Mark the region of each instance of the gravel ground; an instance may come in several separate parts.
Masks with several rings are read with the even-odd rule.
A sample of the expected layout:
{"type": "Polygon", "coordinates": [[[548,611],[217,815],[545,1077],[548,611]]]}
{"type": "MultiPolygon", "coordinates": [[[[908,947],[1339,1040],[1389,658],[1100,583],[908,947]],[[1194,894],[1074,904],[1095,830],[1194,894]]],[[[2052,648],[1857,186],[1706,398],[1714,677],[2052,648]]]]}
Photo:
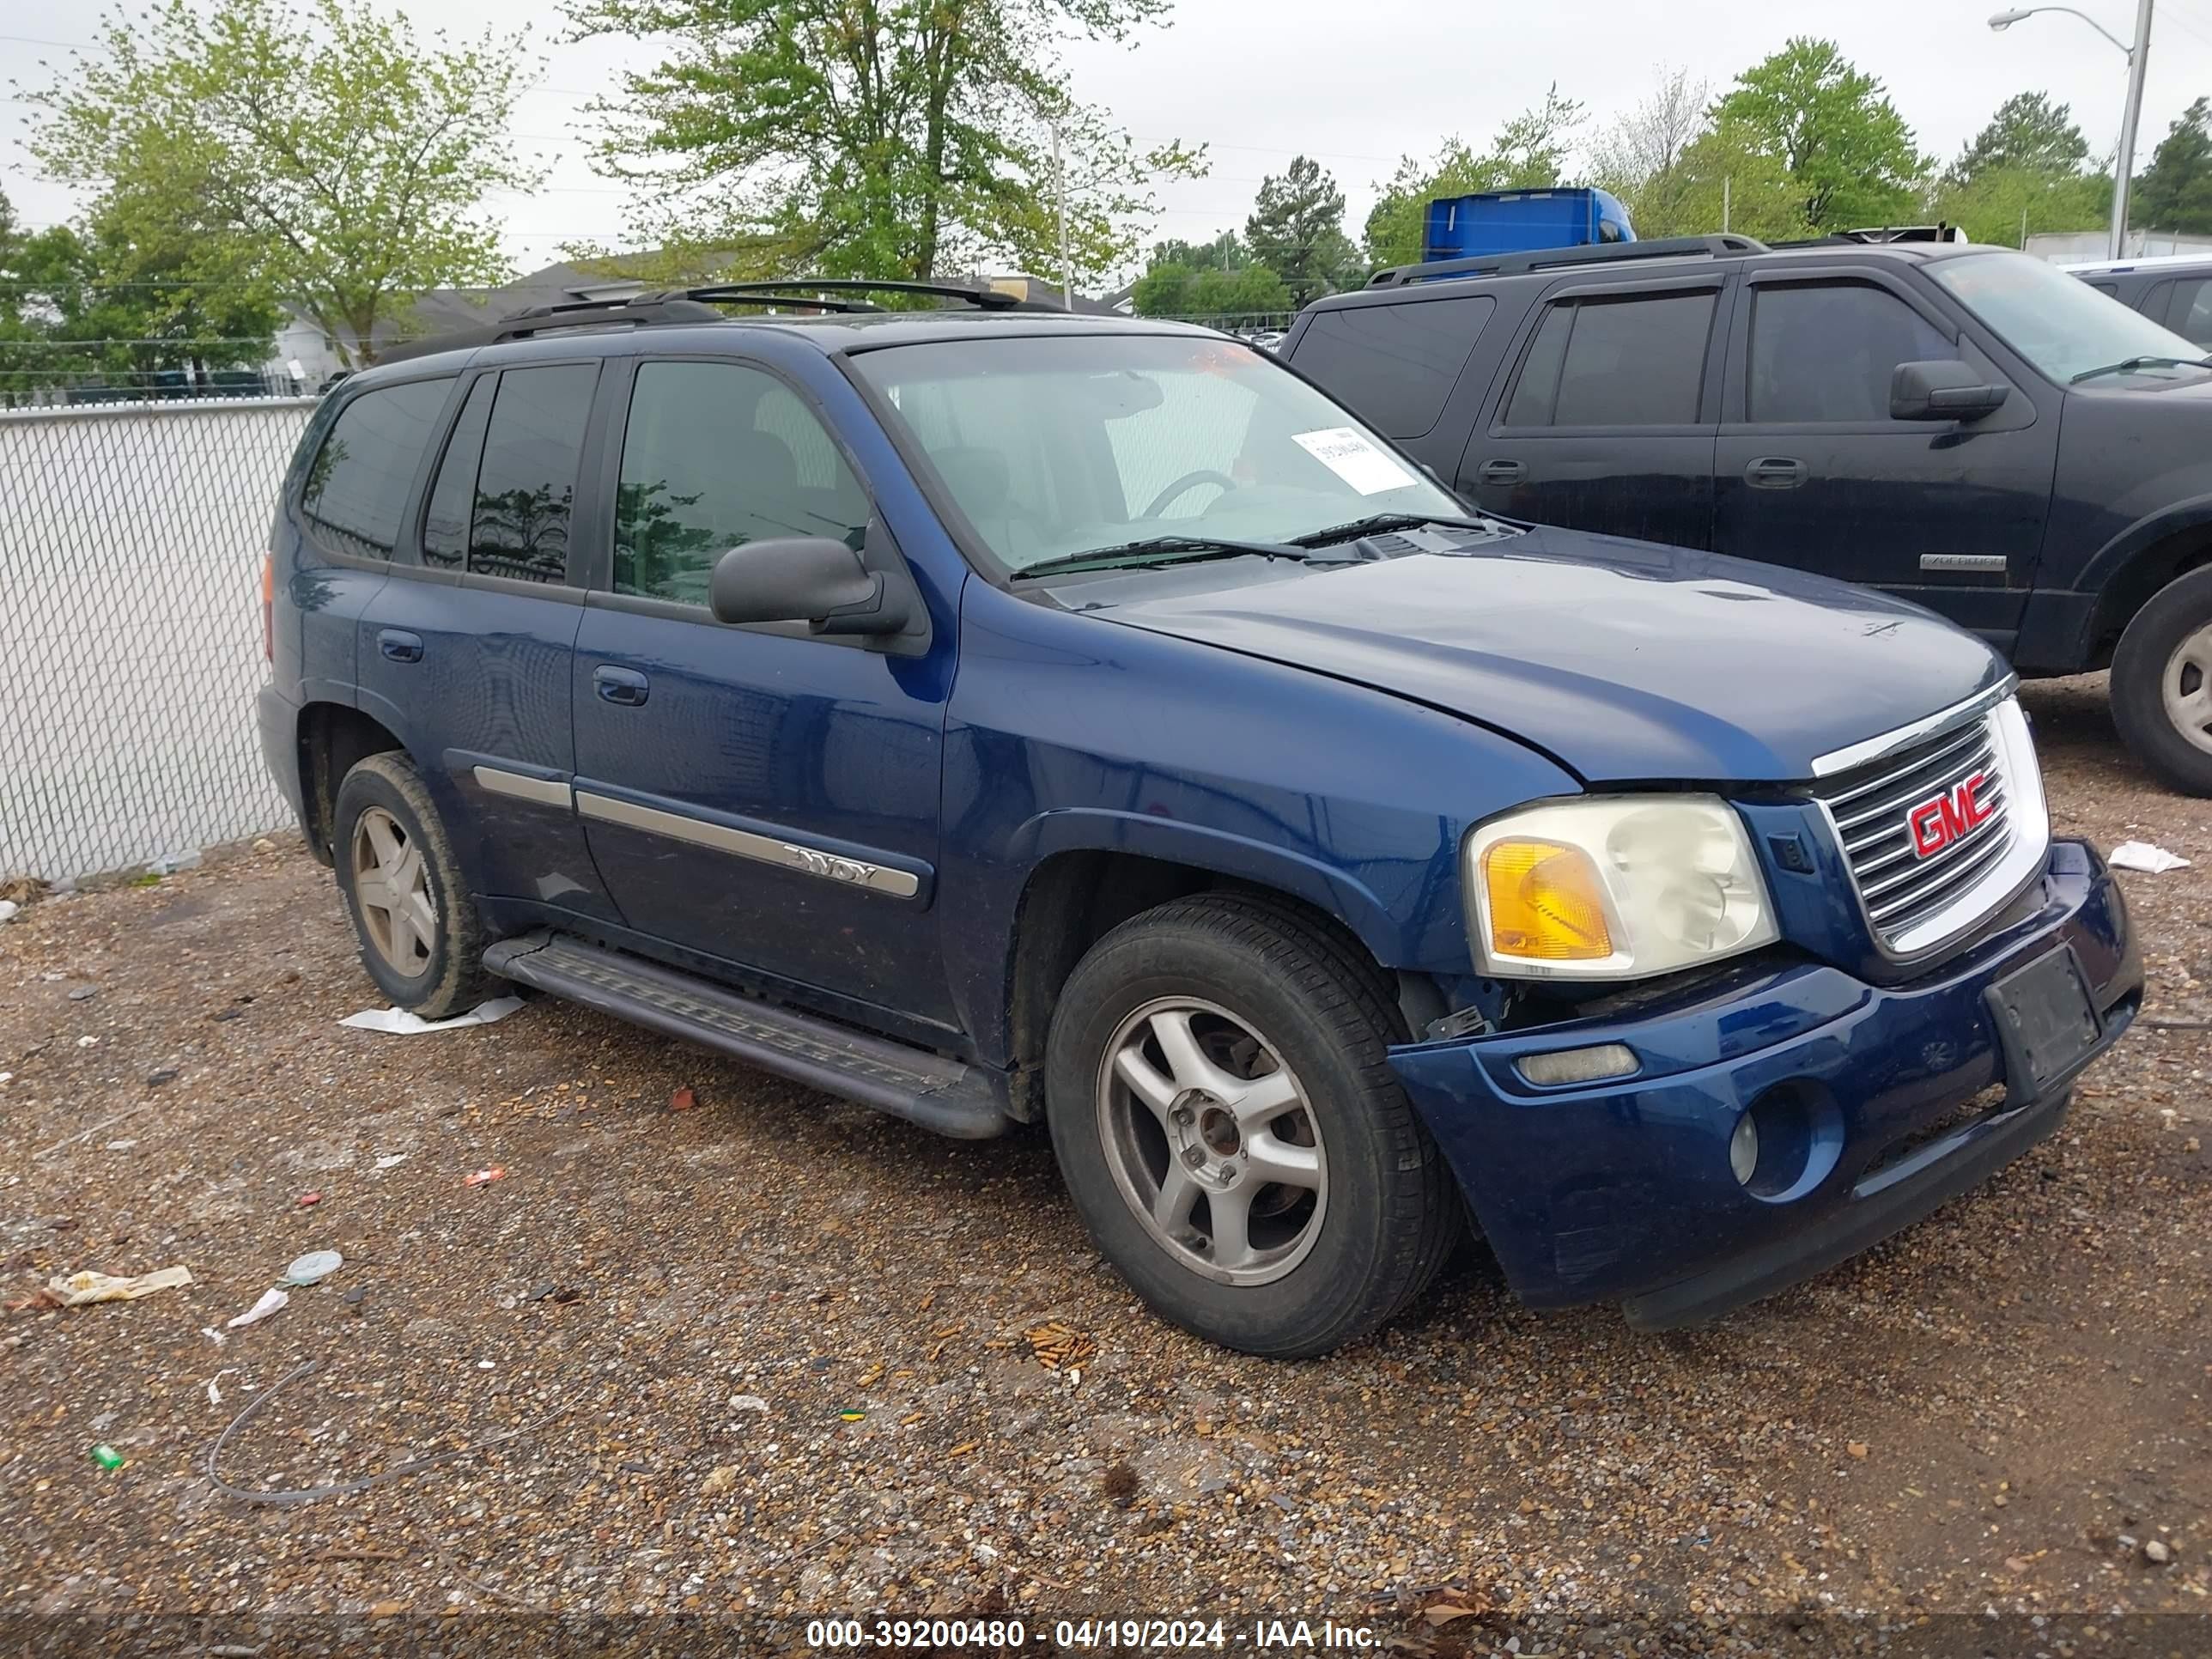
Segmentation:
{"type": "Polygon", "coordinates": [[[1514,1615],[1660,1619],[1704,1640],[1832,1608],[1886,1616],[2207,1611],[2212,1571],[2206,1404],[2212,1172],[2203,1152],[2212,807],[2160,793],[2120,754],[2095,679],[2029,688],[2061,833],[2154,840],[2199,861],[2186,872],[2126,878],[2152,980],[2146,1022],[2081,1085],[2069,1127],[1989,1186],[1856,1262],[1701,1333],[1637,1336],[1611,1308],[1535,1316],[1471,1261],[1382,1340],[1317,1364],[1268,1364],[1212,1349],[1152,1320],[1085,1244],[1039,1137],[956,1144],[550,1000],[489,1028],[400,1039],[337,1026],[373,1000],[328,876],[290,840],[150,884],[44,901],[0,933],[0,1295],[19,1301],[55,1273],[190,1266],[195,1283],[132,1303],[0,1316],[0,1613],[1200,1613],[1241,1623],[1261,1613],[1369,1620],[1417,1648],[1482,1646],[1514,1615]],[[246,1404],[266,1399],[222,1449],[222,1479],[258,1492],[345,1481],[505,1435],[499,1444],[324,1503],[249,1504],[210,1484],[210,1447],[246,1404]],[[346,1266],[263,1323],[212,1340],[302,1252],[330,1247],[346,1266]]]}

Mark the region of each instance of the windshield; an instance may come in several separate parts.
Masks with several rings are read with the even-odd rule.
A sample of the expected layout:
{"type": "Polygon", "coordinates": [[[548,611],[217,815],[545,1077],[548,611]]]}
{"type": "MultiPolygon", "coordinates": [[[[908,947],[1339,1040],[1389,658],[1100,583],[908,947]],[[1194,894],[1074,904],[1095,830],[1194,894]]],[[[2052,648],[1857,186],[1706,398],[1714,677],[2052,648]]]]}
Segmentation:
{"type": "MultiPolygon", "coordinates": [[[[2196,361],[2206,355],[2199,347],[2051,264],[2022,253],[1995,251],[1931,262],[1927,269],[1937,281],[2045,375],[2063,384],[2097,369],[2111,368],[2139,358],[2196,361]]],[[[2145,368],[2144,374],[2203,375],[2203,369],[2145,368]]]]}
{"type": "Polygon", "coordinates": [[[918,344],[857,354],[856,371],[879,391],[995,559],[1010,572],[1087,551],[1179,536],[1274,544],[1379,514],[1459,516],[1465,509],[1341,407],[1255,349],[1224,337],[1121,335],[1018,336],[918,344]]]}

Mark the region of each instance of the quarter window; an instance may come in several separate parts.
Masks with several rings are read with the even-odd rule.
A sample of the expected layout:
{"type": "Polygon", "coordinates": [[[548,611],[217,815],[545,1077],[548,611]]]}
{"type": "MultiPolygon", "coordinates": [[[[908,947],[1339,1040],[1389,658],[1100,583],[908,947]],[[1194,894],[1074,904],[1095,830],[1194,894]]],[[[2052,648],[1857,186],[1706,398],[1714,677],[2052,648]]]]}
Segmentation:
{"type": "Polygon", "coordinates": [[[337,550],[359,557],[389,560],[393,555],[406,500],[428,444],[453,383],[451,376],[378,388],[354,398],[340,412],[308,470],[301,507],[321,538],[337,550]]]}
{"type": "Polygon", "coordinates": [[[1698,419],[1706,356],[1717,295],[1708,291],[1555,304],[1540,328],[1507,412],[1507,425],[1576,427],[1696,424],[1698,419]]]}
{"type": "Polygon", "coordinates": [[[1899,297],[1863,283],[1760,287],[1756,293],[1752,319],[1747,418],[1759,423],[1852,423],[1887,422],[1893,371],[1902,362],[1955,358],[1955,345],[1899,297]]]}
{"type": "Polygon", "coordinates": [[[828,537],[860,550],[870,514],[866,494],[821,422],[787,386],[763,371],[731,362],[664,362],[642,364],[635,375],[623,444],[615,532],[614,591],[704,606],[713,568],[722,553],[752,542],[785,537],[828,537]]]}

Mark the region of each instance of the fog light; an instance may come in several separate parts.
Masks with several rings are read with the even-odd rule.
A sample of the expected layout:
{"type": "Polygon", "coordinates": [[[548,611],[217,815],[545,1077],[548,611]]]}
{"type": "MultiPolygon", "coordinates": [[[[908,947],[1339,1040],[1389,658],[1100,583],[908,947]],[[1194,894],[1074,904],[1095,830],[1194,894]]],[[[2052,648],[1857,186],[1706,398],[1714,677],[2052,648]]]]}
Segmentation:
{"type": "Polygon", "coordinates": [[[1749,1186],[1758,1168],[1759,1151],[1759,1132],[1752,1113],[1747,1109],[1739,1118],[1729,1143],[1729,1154],[1731,1170],[1741,1185],[1749,1186]]]}
{"type": "Polygon", "coordinates": [[[1633,1073],[1639,1064],[1633,1052],[1623,1043],[1607,1043],[1591,1047],[1527,1055],[1517,1060],[1517,1069],[1529,1083],[1547,1086],[1585,1083],[1633,1073]]]}

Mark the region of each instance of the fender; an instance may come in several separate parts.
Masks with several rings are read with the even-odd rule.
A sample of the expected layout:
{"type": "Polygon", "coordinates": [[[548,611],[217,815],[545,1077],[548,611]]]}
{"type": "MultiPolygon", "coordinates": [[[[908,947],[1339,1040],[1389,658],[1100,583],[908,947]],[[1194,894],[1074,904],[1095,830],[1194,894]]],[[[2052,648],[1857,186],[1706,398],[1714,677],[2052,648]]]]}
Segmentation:
{"type": "MultiPolygon", "coordinates": [[[[1008,851],[1030,870],[1055,854],[1074,851],[1118,851],[1198,867],[1292,895],[1344,921],[1378,962],[1387,966],[1407,965],[1419,955],[1403,928],[1374,892],[1356,877],[1298,852],[1232,833],[1139,812],[1086,807],[1050,811],[1029,819],[1017,830],[1008,851]]],[[[1012,944],[1015,918],[1012,913],[990,919],[993,929],[1012,944]]]]}

